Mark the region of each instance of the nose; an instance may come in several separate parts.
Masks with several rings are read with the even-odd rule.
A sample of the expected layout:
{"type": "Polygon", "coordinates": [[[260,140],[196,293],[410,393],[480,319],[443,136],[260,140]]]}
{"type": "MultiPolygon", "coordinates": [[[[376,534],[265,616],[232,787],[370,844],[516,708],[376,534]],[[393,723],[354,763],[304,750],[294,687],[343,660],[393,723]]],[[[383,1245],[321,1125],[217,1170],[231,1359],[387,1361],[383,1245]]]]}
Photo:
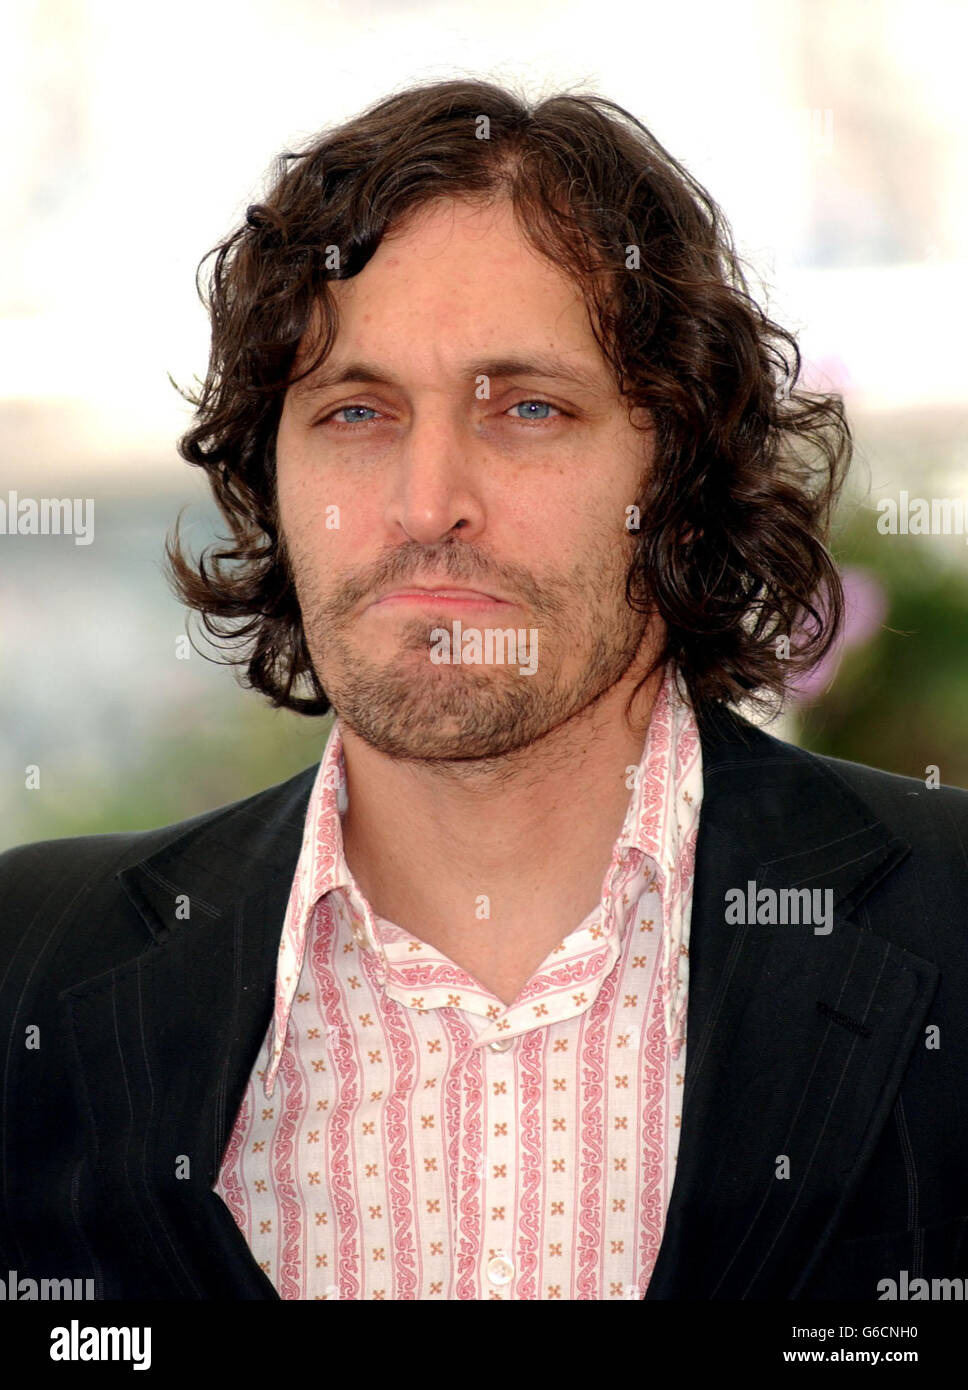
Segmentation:
{"type": "Polygon", "coordinates": [[[463,540],[471,540],[481,533],[484,523],[484,506],[479,485],[479,473],[475,465],[475,440],[454,420],[440,411],[415,419],[397,457],[394,484],[387,510],[387,521],[402,531],[407,538],[424,545],[435,545],[458,529],[463,540]]]}

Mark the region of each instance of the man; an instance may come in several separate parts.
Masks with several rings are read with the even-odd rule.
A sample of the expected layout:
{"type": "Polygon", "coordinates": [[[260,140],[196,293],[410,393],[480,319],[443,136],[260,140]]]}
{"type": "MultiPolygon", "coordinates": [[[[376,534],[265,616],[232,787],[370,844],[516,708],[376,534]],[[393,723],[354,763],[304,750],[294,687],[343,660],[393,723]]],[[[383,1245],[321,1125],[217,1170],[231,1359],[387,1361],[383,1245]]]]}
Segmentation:
{"type": "Polygon", "coordinates": [[[193,563],[174,536],[168,551],[176,589],[216,636],[242,645],[247,681],[281,707],[336,717],[318,765],[249,799],[161,830],[28,845],[3,856],[3,1254],[22,1273],[92,1278],[98,1297],[289,1299],[881,1298],[887,1280],[966,1277],[965,899],[968,796],[805,753],[754,728],[735,712],[745,698],[771,698],[830,646],[840,616],[840,585],[822,539],[850,452],[840,400],[798,391],[794,341],[754,307],[712,200],[628,113],[598,98],[555,97],[531,109],[499,87],[461,80],[404,91],[283,161],[269,195],[219,249],[212,280],[213,357],[182,452],[205,469],[232,534],[216,556],[193,563]]]}

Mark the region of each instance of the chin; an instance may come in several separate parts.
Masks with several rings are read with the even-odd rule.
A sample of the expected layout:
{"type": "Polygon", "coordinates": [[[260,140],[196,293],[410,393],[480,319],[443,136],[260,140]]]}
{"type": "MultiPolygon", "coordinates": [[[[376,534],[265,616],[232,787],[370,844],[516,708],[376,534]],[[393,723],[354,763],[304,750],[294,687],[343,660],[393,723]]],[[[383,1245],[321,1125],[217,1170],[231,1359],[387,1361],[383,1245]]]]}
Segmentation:
{"type": "Polygon", "coordinates": [[[350,698],[333,698],[333,706],[342,721],[360,738],[376,750],[393,757],[431,761],[466,761],[502,757],[532,743],[551,727],[550,711],[543,710],[540,701],[513,699],[509,692],[487,693],[459,673],[451,683],[434,680],[431,691],[393,690],[385,685],[378,700],[367,700],[359,690],[350,698]]]}

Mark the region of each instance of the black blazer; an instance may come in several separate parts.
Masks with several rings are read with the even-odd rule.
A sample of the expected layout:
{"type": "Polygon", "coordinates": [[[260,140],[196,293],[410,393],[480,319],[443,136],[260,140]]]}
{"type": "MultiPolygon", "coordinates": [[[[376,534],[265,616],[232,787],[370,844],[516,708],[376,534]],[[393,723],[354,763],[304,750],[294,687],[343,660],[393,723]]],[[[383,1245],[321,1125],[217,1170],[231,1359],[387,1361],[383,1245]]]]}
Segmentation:
{"type": "MultiPolygon", "coordinates": [[[[877,1299],[882,1280],[968,1276],[968,794],[809,754],[721,712],[702,726],[704,782],[691,933],[687,1060],[677,1175],[648,1299],[877,1299]],[[824,936],[808,926],[725,925],[725,894],[754,880],[758,886],[828,888],[835,894],[833,929],[824,936]]],[[[242,1096],[270,1021],[277,947],[316,767],[240,802],[161,829],[34,843],[0,855],[0,1260],[24,1277],[94,1279],[97,1298],[276,1299],[213,1184],[242,1096]],[[187,921],[176,909],[181,894],[191,903],[187,921]]]]}

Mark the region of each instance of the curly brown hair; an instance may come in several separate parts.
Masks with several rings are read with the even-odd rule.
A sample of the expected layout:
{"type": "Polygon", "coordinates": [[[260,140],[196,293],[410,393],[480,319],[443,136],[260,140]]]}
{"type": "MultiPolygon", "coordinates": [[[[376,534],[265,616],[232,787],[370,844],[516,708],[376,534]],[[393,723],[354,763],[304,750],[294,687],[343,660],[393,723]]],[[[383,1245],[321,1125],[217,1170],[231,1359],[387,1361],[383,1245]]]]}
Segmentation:
{"type": "Polygon", "coordinates": [[[331,707],[312,665],[275,502],[275,440],[283,398],[292,380],[297,349],[319,308],[323,327],[304,375],[316,367],[335,342],[337,315],[328,280],[352,278],[367,264],[387,230],[410,211],[439,198],[511,198],[521,230],[535,248],[574,277],[586,299],[595,336],[629,405],[649,410],[655,429],[656,459],[637,500],[641,521],[625,590],[629,604],[660,615],[668,635],[658,661],[675,660],[698,711],[717,703],[780,702],[791,677],[816,662],[830,648],[842,620],[843,596],[838,571],[825,545],[833,507],[849,465],[852,443],[840,395],[796,390],[802,366],[797,342],[753,301],[723,213],[702,186],[622,106],[594,94],[559,93],[535,103],[487,81],[455,80],[409,87],[280,159],[265,200],[249,207],[244,222],[202,260],[215,256],[205,299],[212,321],[208,375],[190,399],[196,419],[178,445],[183,459],[203,468],[231,534],[194,562],[182,552],[178,521],[166,544],[169,583],[243,672],[243,683],[264,693],[273,705],[316,716],[331,707]]]}

